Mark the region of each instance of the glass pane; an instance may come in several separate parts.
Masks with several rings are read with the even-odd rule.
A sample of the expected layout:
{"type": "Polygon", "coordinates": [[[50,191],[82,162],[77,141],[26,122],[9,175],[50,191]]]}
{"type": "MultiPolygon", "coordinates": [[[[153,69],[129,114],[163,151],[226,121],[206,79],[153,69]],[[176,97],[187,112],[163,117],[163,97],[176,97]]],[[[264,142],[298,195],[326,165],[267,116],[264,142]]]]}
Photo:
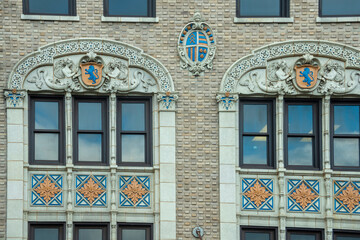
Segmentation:
{"type": "Polygon", "coordinates": [[[78,134],[78,161],[86,161],[97,162],[101,162],[102,158],[101,159],[102,153],[102,135],[100,134],[78,134]]]}
{"type": "Polygon", "coordinates": [[[79,239],[77,240],[102,240],[102,234],[103,230],[101,229],[79,229],[79,239]]]}
{"type": "Polygon", "coordinates": [[[35,102],[35,129],[59,129],[59,121],[58,123],[59,117],[59,109],[58,102],[35,102]]]}
{"type": "Polygon", "coordinates": [[[256,132],[267,133],[267,113],[268,115],[267,109],[267,105],[244,105],[243,111],[244,121],[244,132],[256,132]]]}
{"type": "Polygon", "coordinates": [[[35,14],[35,13],[42,14],[66,14],[66,16],[69,12],[68,0],[60,0],[62,1],[56,0],[28,0],[29,2],[29,12],[35,14]]]}
{"type": "Polygon", "coordinates": [[[340,0],[342,1],[336,0],[322,0],[322,15],[345,16],[343,15],[354,15],[358,16],[360,12],[360,1],[358,0],[340,0]]]}
{"type": "Polygon", "coordinates": [[[256,137],[250,136],[244,136],[243,139],[243,164],[267,164],[267,137],[263,137],[257,136],[256,137]]]}
{"type": "Polygon", "coordinates": [[[101,103],[87,103],[79,102],[78,105],[78,111],[79,130],[102,130],[102,124],[101,103]]]}
{"type": "Polygon", "coordinates": [[[312,134],[313,132],[313,119],[312,106],[310,105],[289,105],[288,108],[288,129],[289,133],[299,133],[312,134]]]}
{"type": "Polygon", "coordinates": [[[314,235],[302,234],[291,234],[290,240],[316,240],[316,237],[314,233],[314,235]]]}
{"type": "Polygon", "coordinates": [[[123,229],[122,232],[122,240],[146,240],[146,230],[144,229],[123,229]]]}
{"type": "Polygon", "coordinates": [[[123,103],[122,106],[122,130],[127,131],[145,131],[145,104],[143,103],[123,103]]]}
{"type": "Polygon", "coordinates": [[[280,0],[240,0],[240,16],[280,16],[280,0]]]}
{"type": "Polygon", "coordinates": [[[360,235],[358,236],[339,236],[335,237],[335,240],[360,240],[360,235]]]}
{"type": "Polygon", "coordinates": [[[133,16],[148,16],[148,11],[147,0],[130,0],[132,1],[126,0],[109,0],[109,7],[108,12],[109,10],[109,15],[114,15],[133,16]]]}
{"type": "Polygon", "coordinates": [[[35,136],[35,160],[46,160],[55,161],[59,160],[59,134],[55,133],[36,133],[35,136]]]}
{"type": "Polygon", "coordinates": [[[288,164],[291,165],[297,165],[312,166],[313,164],[313,149],[312,138],[296,137],[289,137],[288,140],[288,164]]]}
{"type": "Polygon", "coordinates": [[[337,134],[359,134],[359,106],[334,106],[334,133],[337,134]]]}
{"type": "Polygon", "coordinates": [[[123,134],[122,137],[121,151],[122,155],[122,162],[145,162],[145,135],[127,135],[123,134]]]}
{"type": "Polygon", "coordinates": [[[34,240],[59,240],[59,233],[57,228],[35,228],[34,231],[34,240]]]}
{"type": "Polygon", "coordinates": [[[334,165],[337,166],[354,166],[359,167],[359,139],[349,138],[334,138],[334,165]]]}
{"type": "Polygon", "coordinates": [[[270,240],[270,234],[268,233],[252,233],[248,232],[246,233],[245,234],[245,240],[270,240]]]}

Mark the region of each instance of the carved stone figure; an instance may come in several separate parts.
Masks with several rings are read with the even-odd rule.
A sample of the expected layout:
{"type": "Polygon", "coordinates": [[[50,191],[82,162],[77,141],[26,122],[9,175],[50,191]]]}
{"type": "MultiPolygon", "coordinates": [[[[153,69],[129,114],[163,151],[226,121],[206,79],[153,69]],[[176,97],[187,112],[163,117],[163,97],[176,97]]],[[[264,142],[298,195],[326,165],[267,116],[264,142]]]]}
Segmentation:
{"type": "Polygon", "coordinates": [[[54,75],[55,77],[60,79],[69,78],[73,77],[76,73],[76,69],[77,69],[73,61],[67,58],[68,59],[62,59],[54,63],[54,75]]]}

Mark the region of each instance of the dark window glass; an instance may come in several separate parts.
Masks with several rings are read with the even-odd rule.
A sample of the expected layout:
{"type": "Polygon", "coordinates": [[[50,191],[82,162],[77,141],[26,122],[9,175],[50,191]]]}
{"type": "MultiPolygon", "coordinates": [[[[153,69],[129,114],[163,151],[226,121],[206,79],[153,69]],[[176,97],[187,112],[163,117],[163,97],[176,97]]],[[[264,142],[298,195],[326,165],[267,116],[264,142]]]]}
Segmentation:
{"type": "Polygon", "coordinates": [[[29,234],[29,240],[63,240],[65,239],[64,228],[64,224],[56,223],[30,223],[29,234]]]}
{"type": "Polygon", "coordinates": [[[64,135],[63,100],[61,97],[30,97],[29,116],[29,139],[30,145],[29,149],[30,161],[31,164],[58,164],[63,163],[64,141],[63,133],[64,135]]]}
{"type": "Polygon", "coordinates": [[[334,0],[320,0],[320,15],[323,16],[359,16],[360,14],[360,1],[358,0],[340,0],[342,1],[334,0]]]}
{"type": "Polygon", "coordinates": [[[286,164],[287,168],[306,169],[320,169],[320,150],[319,152],[320,144],[320,122],[319,101],[306,101],[302,102],[289,100],[285,102],[285,133],[284,135],[285,139],[284,143],[286,164]]]}
{"type": "Polygon", "coordinates": [[[338,230],[334,230],[334,240],[360,240],[360,231],[350,231],[338,230]]]}
{"type": "Polygon", "coordinates": [[[288,0],[237,0],[237,16],[240,17],[287,17],[288,15],[288,0]]]}
{"type": "Polygon", "coordinates": [[[117,16],[140,17],[154,17],[155,15],[155,0],[130,0],[132,1],[124,0],[105,0],[104,3],[104,15],[107,16],[117,16]]]}
{"type": "Polygon", "coordinates": [[[277,230],[276,228],[272,228],[252,227],[244,227],[242,226],[240,230],[241,234],[241,240],[276,240],[277,238],[277,230]]]}
{"type": "Polygon", "coordinates": [[[109,240],[108,228],[108,224],[94,223],[89,224],[83,223],[75,224],[74,239],[75,240],[109,240]]]}
{"type": "Polygon", "coordinates": [[[352,103],[348,101],[333,101],[331,107],[331,133],[332,139],[331,143],[332,155],[332,165],[334,169],[349,170],[360,169],[360,116],[360,103],[352,103]]]}
{"type": "Polygon", "coordinates": [[[76,6],[75,1],[75,0],[23,0],[24,8],[24,14],[31,14],[50,15],[75,15],[76,6]]]}
{"type": "Polygon", "coordinates": [[[133,223],[135,224],[127,223],[129,224],[119,224],[118,239],[121,240],[152,240],[152,225],[137,224],[133,223]]]}
{"type": "Polygon", "coordinates": [[[322,240],[322,230],[315,230],[311,229],[305,230],[297,230],[293,229],[295,230],[288,230],[287,233],[287,240],[322,240]]]}
{"type": "Polygon", "coordinates": [[[254,101],[242,100],[240,103],[240,124],[239,128],[240,136],[240,166],[245,167],[263,167],[265,168],[274,167],[273,160],[273,147],[274,137],[273,128],[274,130],[273,121],[273,101],[254,101]]]}
{"type": "Polygon", "coordinates": [[[147,165],[151,164],[151,119],[150,98],[119,98],[118,103],[118,143],[118,160],[119,164],[128,165],[147,165]]]}
{"type": "Polygon", "coordinates": [[[108,120],[107,113],[107,102],[105,98],[98,98],[94,99],[90,98],[75,98],[74,119],[75,124],[74,127],[74,162],[78,164],[107,164],[107,124],[108,120]]]}

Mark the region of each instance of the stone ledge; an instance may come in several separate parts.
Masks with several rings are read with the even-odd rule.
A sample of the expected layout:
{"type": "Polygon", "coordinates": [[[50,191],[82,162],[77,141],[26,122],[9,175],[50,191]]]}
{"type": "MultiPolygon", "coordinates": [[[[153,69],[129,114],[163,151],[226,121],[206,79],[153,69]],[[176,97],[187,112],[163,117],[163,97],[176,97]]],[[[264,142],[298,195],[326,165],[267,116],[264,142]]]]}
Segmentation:
{"type": "Polygon", "coordinates": [[[36,20],[53,21],[80,21],[80,17],[78,16],[67,16],[49,15],[29,15],[21,14],[21,19],[24,20],[36,20]]]}
{"type": "Polygon", "coordinates": [[[157,17],[114,17],[102,16],[101,19],[102,22],[126,22],[143,23],[157,23],[159,22],[159,18],[157,17]]]}
{"type": "Polygon", "coordinates": [[[294,18],[292,17],[285,17],[267,18],[242,18],[234,17],[234,23],[294,23],[294,18]]]}
{"type": "Polygon", "coordinates": [[[350,22],[360,22],[360,17],[317,17],[316,20],[317,23],[333,23],[350,22]]]}

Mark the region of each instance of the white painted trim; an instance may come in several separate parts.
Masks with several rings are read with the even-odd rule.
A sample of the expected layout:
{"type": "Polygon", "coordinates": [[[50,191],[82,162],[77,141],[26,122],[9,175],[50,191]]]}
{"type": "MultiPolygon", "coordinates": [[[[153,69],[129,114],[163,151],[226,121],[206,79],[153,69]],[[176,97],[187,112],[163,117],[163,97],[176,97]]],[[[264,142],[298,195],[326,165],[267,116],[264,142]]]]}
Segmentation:
{"type": "Polygon", "coordinates": [[[316,20],[317,23],[336,23],[353,22],[360,22],[360,17],[317,17],[316,20]]]}
{"type": "Polygon", "coordinates": [[[294,23],[294,18],[292,17],[283,17],[265,18],[244,18],[234,17],[234,23],[294,23]]]}
{"type": "Polygon", "coordinates": [[[50,15],[31,15],[21,14],[21,20],[35,20],[52,21],[80,21],[80,17],[78,16],[68,16],[50,15]]]}
{"type": "Polygon", "coordinates": [[[125,22],[142,23],[157,23],[159,22],[159,18],[157,17],[116,17],[102,16],[101,19],[102,22],[125,22]]]}

